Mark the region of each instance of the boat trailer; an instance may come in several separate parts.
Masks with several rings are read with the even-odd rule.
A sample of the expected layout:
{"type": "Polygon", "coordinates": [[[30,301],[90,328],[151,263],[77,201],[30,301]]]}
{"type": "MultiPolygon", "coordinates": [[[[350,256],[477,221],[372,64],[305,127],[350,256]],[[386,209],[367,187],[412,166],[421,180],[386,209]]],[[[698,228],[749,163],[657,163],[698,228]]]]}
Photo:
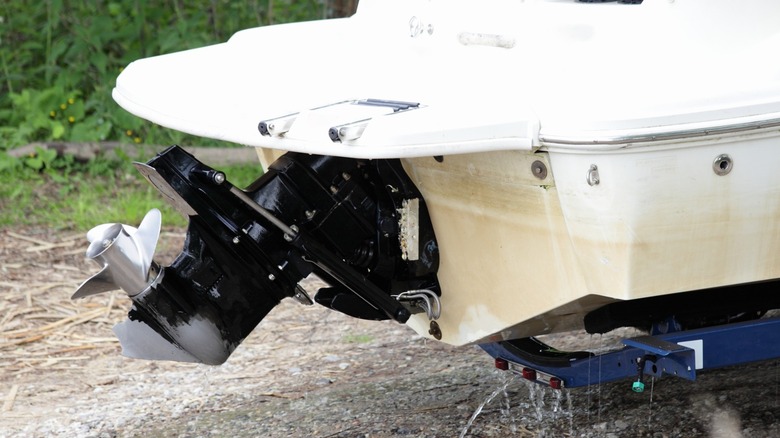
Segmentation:
{"type": "MultiPolygon", "coordinates": [[[[670,375],[695,381],[697,370],[705,370],[772,359],[780,357],[780,316],[695,329],[674,331],[631,338],[622,340],[623,348],[616,351],[600,354],[585,351],[573,352],[559,351],[534,338],[506,341],[480,345],[484,350],[494,358],[496,368],[514,373],[530,381],[550,386],[555,389],[580,387],[635,377],[631,388],[636,392],[644,392],[644,376],[660,377],[670,375]]],[[[662,324],[666,327],[680,327],[673,319],[662,324]]],[[[658,331],[659,324],[652,331],[658,331]]]]}

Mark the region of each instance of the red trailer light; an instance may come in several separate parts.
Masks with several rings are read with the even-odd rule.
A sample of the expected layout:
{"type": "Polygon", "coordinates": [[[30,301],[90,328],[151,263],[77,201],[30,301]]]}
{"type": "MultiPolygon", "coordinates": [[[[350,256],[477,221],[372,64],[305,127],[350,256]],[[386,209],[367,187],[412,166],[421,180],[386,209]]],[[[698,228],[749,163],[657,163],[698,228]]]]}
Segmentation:
{"type": "Polygon", "coordinates": [[[497,369],[504,370],[504,371],[509,370],[509,364],[507,360],[500,358],[496,358],[495,361],[495,366],[497,369]]]}
{"type": "Polygon", "coordinates": [[[522,371],[522,377],[526,379],[531,381],[535,381],[537,378],[537,374],[535,370],[528,368],[523,368],[522,371]]]}

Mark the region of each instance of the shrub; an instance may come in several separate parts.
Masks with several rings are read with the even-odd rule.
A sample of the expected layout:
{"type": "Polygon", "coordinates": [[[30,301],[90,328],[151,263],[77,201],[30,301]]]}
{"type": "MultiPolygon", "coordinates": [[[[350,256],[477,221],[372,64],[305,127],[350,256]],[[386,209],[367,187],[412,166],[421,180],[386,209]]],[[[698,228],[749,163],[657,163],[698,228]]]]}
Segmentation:
{"type": "Polygon", "coordinates": [[[45,0],[39,4],[22,0],[5,0],[0,5],[0,131],[0,153],[9,148],[36,141],[94,141],[113,140],[162,144],[186,142],[183,134],[153,126],[125,112],[111,101],[110,91],[120,70],[134,59],[177,51],[224,41],[237,30],[275,22],[299,21],[322,18],[331,2],[320,0],[259,0],[239,2],[230,0],[169,0],[103,1],[45,0]]]}

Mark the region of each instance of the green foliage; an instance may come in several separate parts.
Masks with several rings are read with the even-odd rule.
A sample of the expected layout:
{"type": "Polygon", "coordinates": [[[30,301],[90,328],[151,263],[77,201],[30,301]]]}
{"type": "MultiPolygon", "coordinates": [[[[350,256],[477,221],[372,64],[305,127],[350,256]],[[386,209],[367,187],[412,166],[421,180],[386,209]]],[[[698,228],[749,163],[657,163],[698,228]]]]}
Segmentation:
{"type": "Polygon", "coordinates": [[[114,140],[162,144],[195,142],[182,134],[151,125],[121,110],[111,99],[111,89],[122,68],[135,59],[197,47],[224,41],[236,31],[273,22],[299,21],[321,18],[326,3],[321,0],[259,0],[239,2],[229,0],[163,1],[156,0],[106,1],[45,0],[39,3],[22,0],[4,0],[0,5],[0,151],[35,141],[91,141],[114,140]]]}
{"type": "MultiPolygon", "coordinates": [[[[106,1],[44,0],[38,3],[21,0],[1,0],[0,5],[0,226],[31,225],[85,230],[98,223],[117,222],[137,224],[151,207],[161,208],[167,225],[186,225],[186,220],[164,203],[163,198],[132,167],[128,158],[112,161],[100,158],[82,164],[70,156],[58,157],[53,150],[39,149],[27,156],[15,158],[5,153],[11,148],[28,143],[57,141],[72,142],[118,141],[161,145],[176,144],[215,144],[148,123],[126,112],[112,101],[111,92],[117,77],[125,66],[137,59],[226,41],[235,31],[267,24],[318,19],[330,12],[350,13],[342,7],[333,6],[340,0],[251,0],[239,2],[228,0],[161,0],[106,1]]],[[[222,168],[235,185],[243,187],[251,183],[261,172],[258,164],[222,168]]]]}
{"type": "MultiPolygon", "coordinates": [[[[39,150],[35,157],[26,157],[20,160],[12,159],[0,152],[0,228],[7,226],[41,226],[57,229],[70,229],[87,230],[96,224],[118,222],[137,225],[149,209],[156,208],[162,210],[165,226],[186,226],[187,220],[166,203],[163,198],[132,166],[129,159],[119,160],[96,159],[87,163],[78,163],[70,156],[54,158],[46,150],[39,150]],[[3,163],[13,162],[16,169],[12,172],[2,171],[3,163]],[[41,160],[28,163],[27,158],[41,160]]],[[[221,169],[233,184],[243,187],[248,185],[262,173],[259,163],[225,167],[221,169]]]]}

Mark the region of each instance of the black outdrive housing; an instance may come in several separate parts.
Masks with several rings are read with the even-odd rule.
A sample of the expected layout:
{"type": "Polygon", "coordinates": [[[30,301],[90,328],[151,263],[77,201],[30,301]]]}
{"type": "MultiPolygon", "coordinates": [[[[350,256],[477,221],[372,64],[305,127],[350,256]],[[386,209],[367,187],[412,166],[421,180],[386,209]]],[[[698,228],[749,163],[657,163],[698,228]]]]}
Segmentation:
{"type": "Polygon", "coordinates": [[[142,301],[136,301],[129,319],[146,323],[167,340],[185,350],[191,349],[177,340],[176,327],[194,318],[207,320],[217,329],[225,344],[225,352],[203,362],[220,364],[282,298],[301,295],[298,282],[313,272],[330,285],[316,293],[315,299],[318,303],[355,317],[374,320],[391,319],[404,323],[416,309],[392,297],[405,291],[425,289],[440,295],[437,275],[439,251],[424,200],[397,160],[363,160],[293,153],[287,153],[271,165],[270,169],[245,190],[240,190],[228,182],[223,174],[205,165],[177,146],[172,146],[138,169],[190,222],[183,250],[173,263],[164,269],[162,279],[142,301]],[[415,219],[405,222],[407,214],[415,219]]]}

